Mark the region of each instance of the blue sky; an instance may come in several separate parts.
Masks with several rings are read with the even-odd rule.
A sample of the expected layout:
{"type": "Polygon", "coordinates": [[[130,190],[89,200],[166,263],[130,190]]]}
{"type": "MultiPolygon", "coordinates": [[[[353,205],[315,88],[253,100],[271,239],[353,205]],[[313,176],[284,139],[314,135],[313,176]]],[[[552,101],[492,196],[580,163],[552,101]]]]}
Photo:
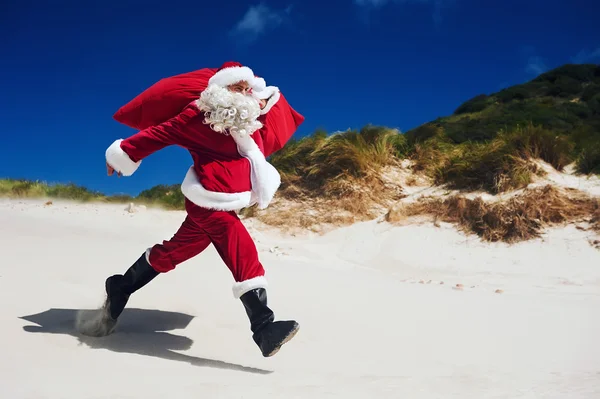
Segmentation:
{"type": "Polygon", "coordinates": [[[371,124],[386,125],[405,131],[440,116],[450,114],[463,101],[481,93],[490,93],[530,79],[542,72],[566,63],[600,63],[600,4],[594,0],[306,0],[191,2],[144,0],[79,1],[11,0],[4,2],[0,16],[0,88],[0,106],[2,118],[2,145],[0,149],[0,177],[26,178],[54,182],[71,182],[110,194],[119,193],[135,194],[154,185],[180,183],[190,164],[190,155],[179,147],[169,147],[147,158],[132,178],[107,177],[103,151],[115,140],[136,132],[111,119],[116,110],[160,78],[205,67],[217,67],[227,60],[236,60],[251,67],[270,84],[279,86],[293,106],[307,118],[296,135],[301,137],[321,127],[331,132],[371,124]]]}

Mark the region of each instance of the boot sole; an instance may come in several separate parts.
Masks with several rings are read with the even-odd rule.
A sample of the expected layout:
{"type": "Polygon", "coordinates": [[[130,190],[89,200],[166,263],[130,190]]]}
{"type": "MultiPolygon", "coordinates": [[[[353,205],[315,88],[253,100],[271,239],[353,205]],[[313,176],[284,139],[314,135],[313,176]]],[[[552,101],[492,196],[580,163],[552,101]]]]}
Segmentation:
{"type": "Polygon", "coordinates": [[[264,355],[266,357],[271,357],[277,353],[285,343],[289,342],[297,333],[298,332],[300,327],[299,324],[296,324],[295,327],[274,350],[269,353],[264,355]]]}

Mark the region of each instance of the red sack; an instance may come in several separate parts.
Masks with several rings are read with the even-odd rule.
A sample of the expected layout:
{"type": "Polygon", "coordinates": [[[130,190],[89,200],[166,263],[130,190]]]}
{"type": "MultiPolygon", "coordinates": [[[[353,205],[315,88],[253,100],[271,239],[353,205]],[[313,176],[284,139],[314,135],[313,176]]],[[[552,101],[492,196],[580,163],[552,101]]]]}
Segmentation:
{"type": "Polygon", "coordinates": [[[116,121],[138,130],[142,130],[148,127],[157,125],[177,115],[191,102],[199,98],[200,94],[208,85],[208,80],[217,72],[219,68],[204,68],[198,70],[161,79],[119,109],[113,116],[116,121]]]}
{"type": "Polygon", "coordinates": [[[266,128],[260,130],[263,141],[265,157],[269,157],[273,153],[282,149],[291,138],[298,128],[304,122],[305,117],[292,108],[282,93],[280,93],[280,97],[276,104],[272,107],[266,115],[259,118],[266,128]]]}

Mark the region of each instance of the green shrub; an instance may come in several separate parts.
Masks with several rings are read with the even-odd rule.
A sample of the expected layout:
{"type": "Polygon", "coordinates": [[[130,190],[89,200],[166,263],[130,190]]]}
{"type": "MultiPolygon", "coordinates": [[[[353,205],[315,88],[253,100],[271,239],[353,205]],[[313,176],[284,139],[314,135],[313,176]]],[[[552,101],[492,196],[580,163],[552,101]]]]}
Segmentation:
{"type": "Polygon", "coordinates": [[[484,94],[480,94],[460,105],[454,112],[455,116],[456,115],[467,113],[473,113],[483,111],[489,104],[493,103],[493,99],[488,96],[484,94]]]}
{"type": "Polygon", "coordinates": [[[410,145],[423,142],[434,136],[438,130],[442,130],[452,141],[458,144],[472,141],[485,142],[494,138],[499,131],[514,128],[531,123],[556,132],[566,134],[582,125],[600,126],[600,67],[595,65],[566,65],[543,74],[526,83],[509,87],[491,95],[479,95],[467,101],[458,107],[452,116],[438,118],[434,121],[410,130],[405,134],[410,145]],[[572,101],[579,98],[581,101],[572,101]]]}
{"type": "Polygon", "coordinates": [[[498,135],[498,139],[504,141],[513,155],[518,156],[525,160],[535,158],[541,159],[549,163],[556,169],[560,171],[567,165],[573,161],[573,157],[574,145],[567,136],[561,135],[533,124],[529,124],[522,128],[520,127],[508,132],[502,132],[498,135]]]}
{"type": "Polygon", "coordinates": [[[596,141],[594,142],[590,142],[587,147],[582,150],[578,157],[576,165],[578,173],[591,174],[600,174],[600,141],[596,141]]]}
{"type": "Polygon", "coordinates": [[[396,130],[385,127],[368,125],[359,131],[351,130],[327,136],[322,132],[318,132],[311,136],[288,142],[284,148],[271,156],[269,160],[282,174],[282,185],[286,188],[291,182],[310,191],[321,190],[327,183],[344,176],[361,177],[368,173],[405,156],[409,151],[410,147],[405,136],[396,130]]]}
{"type": "Polygon", "coordinates": [[[327,133],[322,130],[317,130],[312,136],[308,136],[301,139],[292,139],[280,150],[269,157],[270,163],[278,169],[283,174],[300,175],[310,164],[310,155],[323,144],[327,137],[327,133]]]}
{"type": "Polygon", "coordinates": [[[585,174],[600,174],[600,129],[596,130],[590,127],[583,127],[572,133],[572,139],[575,145],[577,155],[576,164],[576,168],[577,172],[585,174]]]}
{"type": "Polygon", "coordinates": [[[357,177],[365,176],[370,171],[392,162],[402,151],[406,139],[397,131],[392,129],[379,127],[368,126],[358,131],[348,131],[331,136],[326,140],[310,154],[310,164],[305,171],[305,177],[317,187],[322,187],[327,181],[342,175],[357,177]]]}
{"type": "Polygon", "coordinates": [[[450,188],[457,189],[484,190],[494,194],[511,189],[516,189],[524,187],[531,182],[531,177],[533,170],[522,158],[514,154],[510,145],[500,139],[495,139],[489,143],[462,143],[463,151],[455,152],[450,158],[447,166],[436,176],[438,184],[447,184],[450,188]]]}
{"type": "Polygon", "coordinates": [[[570,78],[579,82],[588,82],[593,80],[597,69],[596,65],[590,64],[581,65],[579,64],[567,64],[544,73],[533,79],[533,82],[547,81],[548,82],[554,83],[564,77],[570,78]]]}
{"type": "Polygon", "coordinates": [[[595,96],[591,98],[588,102],[588,106],[593,114],[594,115],[600,115],[600,94],[596,94],[595,96]]]}
{"type": "Polygon", "coordinates": [[[40,197],[45,196],[47,188],[46,184],[35,181],[23,180],[12,180],[8,179],[3,181],[2,188],[2,194],[12,197],[40,197]]]}
{"type": "Polygon", "coordinates": [[[46,191],[46,195],[53,198],[69,199],[73,200],[82,201],[88,201],[93,199],[97,199],[103,197],[103,194],[97,192],[93,192],[84,187],[81,187],[74,184],[58,184],[47,187],[46,191]]]}
{"type": "Polygon", "coordinates": [[[427,123],[412,129],[405,133],[405,137],[409,145],[414,146],[415,144],[424,142],[429,139],[435,136],[440,134],[444,129],[439,126],[439,124],[427,123]]]}
{"type": "Polygon", "coordinates": [[[568,76],[559,76],[554,82],[554,84],[547,89],[546,95],[552,96],[565,97],[570,97],[574,96],[582,91],[582,86],[581,82],[575,79],[568,76]]]}
{"type": "Polygon", "coordinates": [[[136,198],[137,199],[147,203],[158,204],[170,209],[185,209],[185,198],[180,188],[179,184],[176,185],[159,185],[155,186],[150,189],[142,191],[136,198]]]}
{"type": "Polygon", "coordinates": [[[39,198],[43,197],[67,199],[81,201],[86,201],[104,198],[102,193],[91,191],[88,189],[71,183],[67,184],[54,184],[50,185],[44,182],[34,181],[23,179],[2,179],[0,182],[0,194],[8,197],[27,198],[39,198]]]}
{"type": "Polygon", "coordinates": [[[590,101],[593,97],[600,93],[600,84],[594,83],[592,83],[585,87],[585,88],[581,96],[581,100],[586,102],[590,101]]]}
{"type": "Polygon", "coordinates": [[[524,100],[530,97],[532,93],[525,87],[521,85],[517,86],[514,86],[510,88],[505,89],[496,94],[496,96],[500,102],[506,103],[511,102],[517,100],[524,100]]]}
{"type": "Polygon", "coordinates": [[[436,184],[448,184],[449,187],[457,189],[482,189],[492,193],[524,187],[530,182],[535,168],[528,160],[540,158],[549,163],[559,170],[574,160],[574,145],[567,136],[557,134],[541,127],[528,124],[523,127],[501,131],[494,139],[483,142],[468,141],[460,144],[454,144],[452,140],[441,136],[435,137],[425,142],[416,145],[414,155],[416,171],[423,171],[432,178],[436,184]]]}
{"type": "Polygon", "coordinates": [[[414,148],[413,153],[411,157],[414,162],[413,169],[417,172],[422,172],[434,179],[437,184],[442,184],[444,181],[444,172],[449,163],[451,158],[458,158],[462,155],[464,146],[456,145],[443,134],[439,134],[421,143],[417,143],[414,148]]]}

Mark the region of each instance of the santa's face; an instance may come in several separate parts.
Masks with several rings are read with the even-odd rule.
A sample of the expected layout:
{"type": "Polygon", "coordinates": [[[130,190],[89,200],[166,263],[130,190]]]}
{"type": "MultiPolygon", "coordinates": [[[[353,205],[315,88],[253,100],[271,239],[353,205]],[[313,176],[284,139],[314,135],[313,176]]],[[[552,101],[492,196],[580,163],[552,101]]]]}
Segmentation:
{"type": "Polygon", "coordinates": [[[251,88],[248,82],[244,81],[241,81],[228,86],[226,87],[231,91],[235,93],[238,93],[246,95],[250,95],[251,93],[251,88]]]}
{"type": "Polygon", "coordinates": [[[211,85],[203,91],[200,98],[196,102],[197,106],[205,113],[205,123],[210,125],[212,129],[219,133],[243,135],[251,134],[263,126],[257,119],[260,115],[260,107],[258,102],[251,94],[250,86],[245,82],[239,82],[227,87],[222,87],[215,85],[211,85]]]}

